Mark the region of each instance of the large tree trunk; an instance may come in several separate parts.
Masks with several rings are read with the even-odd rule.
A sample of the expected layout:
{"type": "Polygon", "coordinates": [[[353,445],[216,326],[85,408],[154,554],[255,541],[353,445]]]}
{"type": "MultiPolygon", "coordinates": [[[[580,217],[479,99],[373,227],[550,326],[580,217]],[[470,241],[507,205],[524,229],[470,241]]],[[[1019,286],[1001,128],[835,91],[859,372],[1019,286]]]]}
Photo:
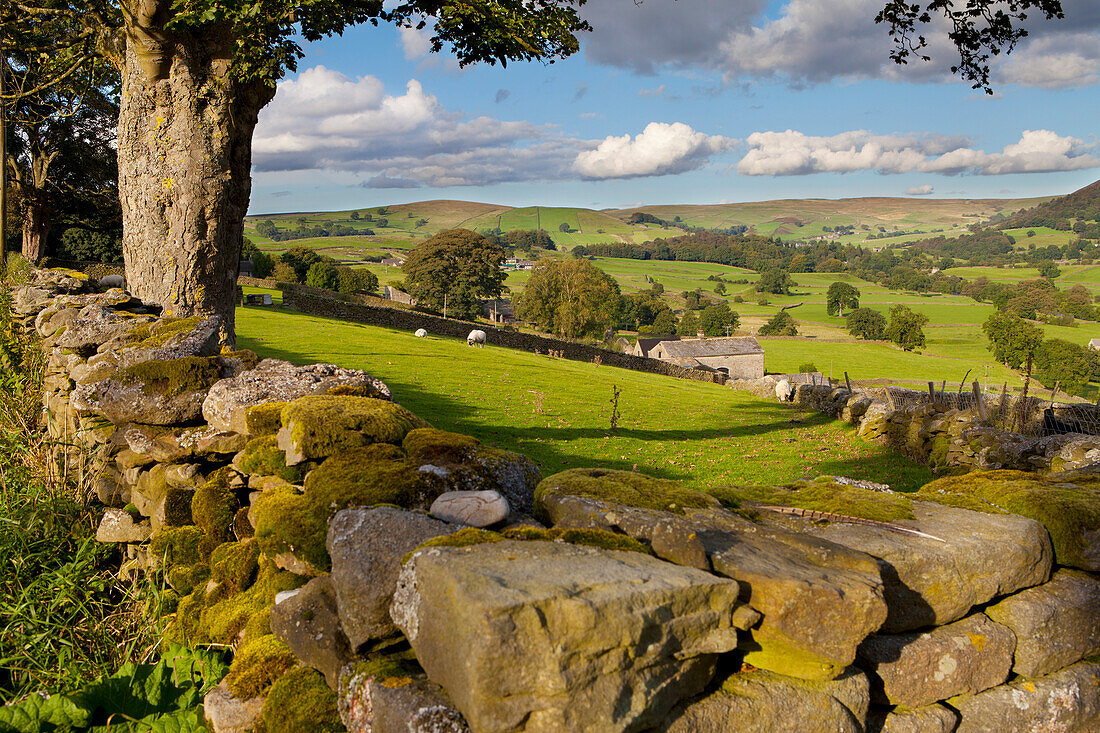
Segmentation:
{"type": "Polygon", "coordinates": [[[48,217],[43,207],[32,201],[23,208],[22,245],[22,253],[25,259],[35,264],[39,264],[45,255],[46,240],[50,225],[48,217]]]}
{"type": "Polygon", "coordinates": [[[149,14],[142,18],[138,15],[127,37],[118,134],[119,189],[124,225],[123,247],[127,281],[136,296],[163,306],[165,314],[184,316],[209,313],[223,318],[223,343],[233,344],[236,279],[250,190],[251,140],[259,111],[274,95],[274,87],[239,82],[228,77],[229,60],[234,50],[233,38],[206,32],[200,39],[180,34],[148,33],[139,24],[156,27],[158,19],[149,14]]]}

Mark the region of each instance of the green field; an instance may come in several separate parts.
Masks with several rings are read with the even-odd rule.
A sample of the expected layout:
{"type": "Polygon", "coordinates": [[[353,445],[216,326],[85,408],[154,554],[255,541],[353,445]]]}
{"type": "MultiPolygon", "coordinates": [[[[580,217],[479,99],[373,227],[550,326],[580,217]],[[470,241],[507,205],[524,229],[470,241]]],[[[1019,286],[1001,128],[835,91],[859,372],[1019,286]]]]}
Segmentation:
{"type": "Polygon", "coordinates": [[[238,345],[268,357],[284,358],[297,363],[328,362],[366,370],[389,384],[397,401],[440,428],[469,434],[495,446],[521,452],[537,461],[545,474],[573,467],[597,467],[640,471],[702,487],[738,483],[779,483],[828,473],[887,482],[901,489],[914,489],[932,478],[929,469],[857,437],[852,427],[812,412],[715,385],[559,359],[500,348],[470,349],[461,340],[433,337],[418,339],[410,333],[341,322],[276,309],[240,308],[237,313],[238,345]],[[619,387],[619,430],[609,433],[612,387],[619,387]]]}

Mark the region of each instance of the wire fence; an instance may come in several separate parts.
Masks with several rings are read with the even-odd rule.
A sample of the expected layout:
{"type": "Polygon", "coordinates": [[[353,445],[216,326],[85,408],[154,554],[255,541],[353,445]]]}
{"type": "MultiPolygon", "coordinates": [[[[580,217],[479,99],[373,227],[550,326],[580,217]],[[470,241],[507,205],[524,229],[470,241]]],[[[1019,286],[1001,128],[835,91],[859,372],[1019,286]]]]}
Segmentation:
{"type": "Polygon", "coordinates": [[[924,389],[915,388],[918,382],[887,379],[854,380],[845,375],[845,382],[838,382],[838,386],[847,386],[852,392],[864,394],[897,410],[911,409],[921,405],[931,405],[948,410],[973,411],[980,420],[998,429],[1034,437],[1073,433],[1100,435],[1100,403],[1060,401],[1059,384],[1044,395],[1028,394],[1034,384],[1028,376],[1018,392],[1004,384],[998,387],[963,380],[958,382],[924,382],[924,389]]]}

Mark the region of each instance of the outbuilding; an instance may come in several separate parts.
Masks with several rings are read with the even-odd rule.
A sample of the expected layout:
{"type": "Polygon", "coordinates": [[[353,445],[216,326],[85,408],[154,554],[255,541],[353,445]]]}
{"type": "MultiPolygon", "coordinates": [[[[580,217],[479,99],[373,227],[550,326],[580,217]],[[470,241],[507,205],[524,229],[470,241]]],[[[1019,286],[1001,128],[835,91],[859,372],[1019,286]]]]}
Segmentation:
{"type": "Polygon", "coordinates": [[[700,368],[722,372],[731,378],[744,379],[756,379],[764,377],[764,350],[754,337],[720,337],[718,338],[690,339],[660,342],[649,351],[650,357],[688,368],[700,368]]]}

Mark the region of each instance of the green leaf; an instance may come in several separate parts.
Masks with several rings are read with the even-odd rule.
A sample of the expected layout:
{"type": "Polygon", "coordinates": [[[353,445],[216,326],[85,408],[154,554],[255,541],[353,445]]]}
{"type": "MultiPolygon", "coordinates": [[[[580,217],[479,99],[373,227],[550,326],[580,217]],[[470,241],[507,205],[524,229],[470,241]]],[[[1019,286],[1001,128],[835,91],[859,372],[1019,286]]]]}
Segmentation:
{"type": "Polygon", "coordinates": [[[41,731],[66,730],[73,728],[81,728],[87,725],[89,715],[87,710],[83,709],[66,696],[57,695],[46,699],[35,696],[15,705],[0,707],[0,733],[40,733],[41,731]]]}

